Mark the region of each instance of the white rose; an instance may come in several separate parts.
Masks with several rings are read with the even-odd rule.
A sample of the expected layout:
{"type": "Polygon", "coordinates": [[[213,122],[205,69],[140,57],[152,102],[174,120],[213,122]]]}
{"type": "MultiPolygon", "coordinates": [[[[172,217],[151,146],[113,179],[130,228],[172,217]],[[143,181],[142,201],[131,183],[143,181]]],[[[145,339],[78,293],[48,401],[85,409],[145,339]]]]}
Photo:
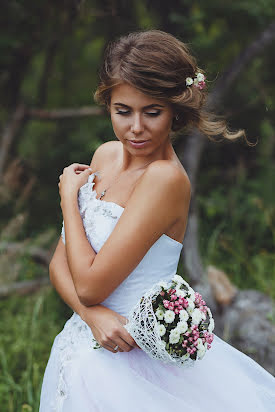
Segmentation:
{"type": "Polygon", "coordinates": [[[167,282],[163,281],[159,281],[158,285],[164,288],[165,289],[169,288],[168,287],[168,286],[167,282]]]}
{"type": "Polygon", "coordinates": [[[171,330],[169,337],[169,341],[171,344],[175,344],[179,342],[180,337],[180,333],[177,329],[176,327],[175,329],[171,330]]]}
{"type": "Polygon", "coordinates": [[[204,81],[205,77],[202,73],[198,73],[197,76],[198,81],[204,81]]]}
{"type": "Polygon", "coordinates": [[[185,297],[187,293],[186,291],[179,288],[176,288],[176,295],[179,297],[185,297]]]}
{"type": "Polygon", "coordinates": [[[199,347],[203,345],[202,339],[200,338],[198,338],[197,341],[197,347],[199,347]]]}
{"type": "Polygon", "coordinates": [[[201,312],[202,319],[205,320],[206,320],[206,316],[204,312],[201,312]]]}
{"type": "Polygon", "coordinates": [[[190,288],[190,285],[187,283],[189,282],[187,282],[183,279],[182,278],[182,283],[188,288],[190,288]]]}
{"type": "Polygon", "coordinates": [[[215,325],[214,319],[212,318],[211,317],[208,329],[209,333],[212,333],[215,325]]]}
{"type": "Polygon", "coordinates": [[[192,324],[197,324],[195,325],[199,324],[202,319],[201,313],[200,309],[196,308],[195,308],[192,314],[192,324]]]}
{"type": "Polygon", "coordinates": [[[176,274],[174,275],[172,280],[178,284],[182,284],[183,282],[183,278],[180,276],[176,274]]]}
{"type": "Polygon", "coordinates": [[[179,332],[181,335],[181,333],[185,333],[187,331],[188,327],[188,326],[187,322],[183,321],[182,321],[178,323],[176,328],[179,332]]]}
{"type": "Polygon", "coordinates": [[[156,311],[156,316],[159,320],[163,320],[164,316],[164,313],[159,307],[156,311]]]}
{"type": "Polygon", "coordinates": [[[195,308],[195,304],[194,303],[190,298],[186,298],[188,302],[188,307],[186,308],[187,312],[191,315],[193,312],[195,308]]]}
{"type": "Polygon", "coordinates": [[[165,312],[164,319],[166,323],[171,323],[173,322],[175,318],[175,314],[174,311],[170,310],[168,310],[165,312]]]}
{"type": "Polygon", "coordinates": [[[180,320],[186,322],[189,318],[189,316],[186,310],[182,309],[184,310],[181,310],[179,316],[180,320]]]}
{"type": "Polygon", "coordinates": [[[190,295],[190,299],[193,301],[195,301],[195,292],[190,286],[188,292],[190,295]]]}
{"type": "Polygon", "coordinates": [[[165,335],[166,331],[166,329],[164,325],[158,323],[158,332],[160,336],[161,336],[165,335]]]}
{"type": "Polygon", "coordinates": [[[193,79],[191,77],[187,77],[186,80],[186,85],[189,86],[193,84],[193,79]]]}
{"type": "Polygon", "coordinates": [[[200,359],[204,356],[206,351],[205,346],[202,346],[198,348],[197,353],[198,358],[200,359]]]}

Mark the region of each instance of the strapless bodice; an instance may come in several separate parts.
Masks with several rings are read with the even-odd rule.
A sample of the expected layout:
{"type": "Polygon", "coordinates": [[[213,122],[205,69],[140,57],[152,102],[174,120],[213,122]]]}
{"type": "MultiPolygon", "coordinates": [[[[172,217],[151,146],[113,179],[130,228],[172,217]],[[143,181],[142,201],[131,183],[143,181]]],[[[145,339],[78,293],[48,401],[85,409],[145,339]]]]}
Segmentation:
{"type": "MultiPolygon", "coordinates": [[[[180,255],[183,245],[165,234],[163,234],[151,247],[137,266],[129,275],[113,292],[102,304],[125,316],[145,291],[152,287],[155,283],[162,279],[167,281],[176,273],[180,255]]],[[[78,198],[78,203],[87,239],[97,254],[113,230],[124,210],[123,207],[113,202],[97,199],[97,194],[93,187],[95,183],[93,181],[98,172],[90,174],[87,183],[80,188],[78,198]]],[[[62,231],[63,242],[65,243],[64,221],[62,231]]]]}

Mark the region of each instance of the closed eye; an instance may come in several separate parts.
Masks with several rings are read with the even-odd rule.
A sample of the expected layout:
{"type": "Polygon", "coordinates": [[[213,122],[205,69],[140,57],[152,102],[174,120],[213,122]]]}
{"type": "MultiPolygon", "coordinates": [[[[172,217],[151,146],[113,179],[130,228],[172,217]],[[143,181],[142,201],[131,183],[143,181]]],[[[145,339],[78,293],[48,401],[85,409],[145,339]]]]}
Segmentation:
{"type": "MultiPolygon", "coordinates": [[[[145,112],[146,115],[154,117],[154,116],[158,116],[159,115],[161,111],[160,110],[156,112],[145,112]]],[[[130,111],[122,111],[120,110],[116,112],[116,114],[125,115],[131,114],[130,113],[130,111]]]]}

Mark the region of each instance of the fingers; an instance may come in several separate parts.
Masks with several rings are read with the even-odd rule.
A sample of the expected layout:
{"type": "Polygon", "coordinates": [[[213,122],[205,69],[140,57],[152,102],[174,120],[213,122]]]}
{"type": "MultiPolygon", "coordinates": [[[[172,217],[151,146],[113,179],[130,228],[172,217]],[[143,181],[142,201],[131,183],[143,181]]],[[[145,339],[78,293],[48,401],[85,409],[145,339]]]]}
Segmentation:
{"type": "MultiPolygon", "coordinates": [[[[135,347],[139,349],[141,349],[137,344],[135,341],[127,331],[125,328],[122,328],[122,331],[123,335],[121,334],[122,339],[126,341],[130,346],[135,347]]],[[[129,321],[127,318],[121,315],[117,314],[119,316],[117,316],[119,320],[122,325],[126,325],[129,321]]]]}
{"type": "Polygon", "coordinates": [[[101,346],[110,351],[115,354],[117,351],[122,352],[128,352],[132,350],[136,346],[135,342],[131,336],[129,335],[127,331],[122,331],[123,327],[118,327],[117,329],[113,329],[113,330],[110,334],[103,336],[101,336],[101,338],[99,342],[101,346]],[[117,346],[118,346],[117,350],[113,350],[117,346]]]}
{"type": "Polygon", "coordinates": [[[79,170],[83,171],[91,167],[89,166],[91,165],[82,164],[78,163],[74,163],[68,166],[69,167],[64,168],[64,170],[66,169],[70,169],[75,170],[73,171],[79,170]]]}
{"type": "Polygon", "coordinates": [[[129,344],[129,343],[122,339],[123,338],[118,337],[116,340],[116,345],[118,345],[120,349],[122,349],[123,352],[128,352],[132,350],[133,348],[133,346],[129,344]]]}
{"type": "Polygon", "coordinates": [[[110,342],[110,345],[104,344],[106,345],[102,345],[103,347],[113,353],[117,353],[119,350],[119,352],[123,352],[123,351],[120,347],[116,350],[113,349],[115,348],[117,344],[113,343],[111,344],[110,342]]]}
{"type": "Polygon", "coordinates": [[[129,346],[133,347],[137,347],[139,348],[136,343],[134,339],[132,337],[127,331],[124,327],[123,327],[120,335],[124,342],[125,341],[129,346]]]}

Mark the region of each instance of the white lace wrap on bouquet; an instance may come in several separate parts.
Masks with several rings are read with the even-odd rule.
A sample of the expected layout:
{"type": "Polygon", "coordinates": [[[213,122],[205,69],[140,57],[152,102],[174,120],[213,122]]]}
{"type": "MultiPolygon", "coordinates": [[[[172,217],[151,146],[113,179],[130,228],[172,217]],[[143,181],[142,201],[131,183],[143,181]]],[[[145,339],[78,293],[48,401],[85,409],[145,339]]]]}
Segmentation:
{"type": "Polygon", "coordinates": [[[171,363],[181,367],[187,367],[194,366],[195,361],[189,358],[179,357],[174,354],[173,357],[165,350],[166,343],[162,340],[158,330],[158,321],[154,312],[153,305],[152,303],[162,290],[159,284],[156,284],[143,295],[143,299],[140,299],[136,305],[132,308],[128,316],[129,321],[124,327],[133,338],[141,349],[145,351],[151,358],[156,359],[165,363],[171,363]]]}

